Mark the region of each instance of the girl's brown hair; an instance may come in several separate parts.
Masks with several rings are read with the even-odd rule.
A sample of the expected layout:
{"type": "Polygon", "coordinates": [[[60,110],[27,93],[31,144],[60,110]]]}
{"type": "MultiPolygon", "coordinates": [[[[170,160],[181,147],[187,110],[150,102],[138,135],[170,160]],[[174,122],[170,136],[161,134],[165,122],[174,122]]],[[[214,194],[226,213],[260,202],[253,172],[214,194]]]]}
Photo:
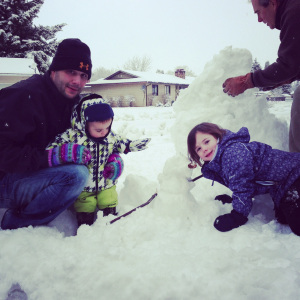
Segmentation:
{"type": "Polygon", "coordinates": [[[196,132],[200,132],[214,136],[214,138],[219,139],[220,142],[227,131],[221,128],[217,125],[212,123],[205,122],[195,126],[190,132],[188,135],[187,139],[188,155],[191,162],[190,167],[194,162],[197,163],[200,167],[203,165],[200,160],[199,156],[196,152],[195,148],[196,140],[196,132]]]}

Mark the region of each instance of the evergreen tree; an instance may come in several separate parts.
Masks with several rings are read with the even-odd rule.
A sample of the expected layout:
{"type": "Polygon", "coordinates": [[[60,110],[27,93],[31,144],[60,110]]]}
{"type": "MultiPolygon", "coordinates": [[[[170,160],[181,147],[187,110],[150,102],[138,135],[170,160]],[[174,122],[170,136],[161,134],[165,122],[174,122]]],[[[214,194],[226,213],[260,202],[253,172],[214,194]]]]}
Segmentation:
{"type": "Polygon", "coordinates": [[[253,72],[257,70],[261,70],[261,67],[259,63],[256,58],[255,58],[252,64],[251,72],[253,72]]]}
{"type": "Polygon", "coordinates": [[[271,62],[267,61],[265,63],[265,69],[271,64],[269,63],[271,62]]]}
{"type": "Polygon", "coordinates": [[[292,90],[291,84],[285,84],[281,86],[282,90],[282,94],[291,94],[291,90],[292,90]]]}
{"type": "Polygon", "coordinates": [[[45,0],[1,0],[0,5],[0,57],[29,58],[33,57],[40,73],[43,73],[47,71],[49,64],[49,58],[54,56],[58,44],[55,38],[56,33],[62,30],[62,27],[67,24],[62,24],[51,26],[33,25],[33,19],[37,17],[37,15],[44,1],[45,0]]]}
{"type": "MultiPolygon", "coordinates": [[[[252,64],[251,71],[251,72],[255,72],[257,70],[261,70],[261,67],[259,63],[256,58],[255,58],[252,64]]],[[[260,88],[259,88],[260,91],[264,89],[260,88]]]]}

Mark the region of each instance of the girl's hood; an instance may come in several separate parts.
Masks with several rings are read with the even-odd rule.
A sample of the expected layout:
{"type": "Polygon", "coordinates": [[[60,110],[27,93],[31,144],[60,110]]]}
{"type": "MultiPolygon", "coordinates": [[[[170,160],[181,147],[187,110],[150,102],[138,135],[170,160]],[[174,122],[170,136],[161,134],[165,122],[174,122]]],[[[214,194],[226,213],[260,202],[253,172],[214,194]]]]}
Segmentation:
{"type": "Polygon", "coordinates": [[[235,133],[229,130],[226,130],[226,134],[225,134],[220,142],[219,141],[217,152],[215,158],[208,164],[218,164],[219,161],[225,149],[230,145],[234,143],[249,143],[250,139],[249,131],[246,127],[242,127],[239,131],[235,133]]]}

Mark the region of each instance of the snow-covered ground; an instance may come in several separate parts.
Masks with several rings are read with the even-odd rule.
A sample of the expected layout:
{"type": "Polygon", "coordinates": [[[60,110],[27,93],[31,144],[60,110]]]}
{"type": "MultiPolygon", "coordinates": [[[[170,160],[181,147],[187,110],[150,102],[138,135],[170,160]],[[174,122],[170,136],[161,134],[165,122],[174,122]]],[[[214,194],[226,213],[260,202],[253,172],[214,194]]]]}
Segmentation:
{"type": "Polygon", "coordinates": [[[294,300],[300,298],[300,237],[294,235],[289,228],[274,221],[273,205],[269,196],[256,197],[248,223],[227,233],[218,232],[212,225],[216,217],[231,210],[231,205],[225,205],[213,200],[216,195],[230,191],[216,183],[212,187],[210,181],[202,178],[193,183],[186,181],[190,177],[195,177],[201,173],[200,167],[192,171],[187,168],[186,139],[189,130],[197,123],[209,121],[235,131],[244,126],[248,127],[253,140],[265,142],[276,148],[287,150],[288,126],[291,102],[268,102],[262,98],[255,98],[252,90],[232,99],[222,92],[222,83],[227,77],[244,74],[251,68],[251,55],[247,50],[225,48],[206,65],[203,73],[182,93],[173,107],[114,108],[116,116],[113,125],[115,131],[129,138],[152,137],[151,143],[145,151],[124,155],[125,169],[118,183],[119,201],[118,211],[121,215],[147,200],[157,191],[158,196],[147,206],[110,225],[106,224],[114,217],[101,218],[100,213],[94,225],[80,227],[76,235],[76,223],[72,213],[68,210],[47,226],[0,232],[0,299],[4,299],[12,283],[17,282],[24,288],[30,300],[76,299],[132,299],[170,300],[193,299],[217,300],[221,299],[294,300]]]}

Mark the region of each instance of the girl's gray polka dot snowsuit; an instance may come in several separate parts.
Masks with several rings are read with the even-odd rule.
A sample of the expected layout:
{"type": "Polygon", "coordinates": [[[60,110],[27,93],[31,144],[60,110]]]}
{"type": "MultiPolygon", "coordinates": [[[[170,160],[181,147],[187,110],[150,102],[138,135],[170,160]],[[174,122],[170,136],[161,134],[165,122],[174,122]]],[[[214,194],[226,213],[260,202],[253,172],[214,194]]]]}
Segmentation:
{"type": "Polygon", "coordinates": [[[221,183],[230,189],[233,193],[232,200],[233,209],[247,217],[252,209],[252,198],[257,195],[270,193],[277,208],[283,196],[300,175],[300,153],[291,153],[275,149],[266,144],[258,142],[250,142],[250,136],[247,128],[243,127],[236,134],[228,130],[221,141],[218,145],[217,152],[213,160],[204,164],[202,168],[202,172],[205,178],[221,183]]]}

